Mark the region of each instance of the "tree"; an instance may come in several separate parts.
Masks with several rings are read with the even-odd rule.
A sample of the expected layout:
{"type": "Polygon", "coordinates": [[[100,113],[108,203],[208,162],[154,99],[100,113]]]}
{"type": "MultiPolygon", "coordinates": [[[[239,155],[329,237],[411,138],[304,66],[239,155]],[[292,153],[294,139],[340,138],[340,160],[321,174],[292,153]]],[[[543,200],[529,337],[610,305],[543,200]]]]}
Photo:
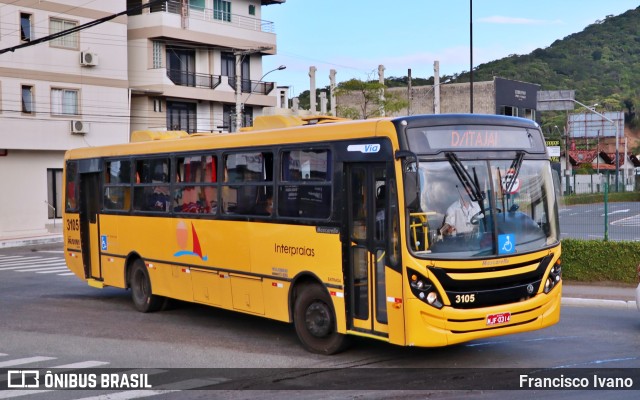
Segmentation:
{"type": "Polygon", "coordinates": [[[406,100],[400,98],[398,94],[387,91],[387,87],[377,81],[372,80],[364,81],[354,78],[348,81],[340,83],[336,89],[336,96],[343,99],[343,105],[338,104],[337,111],[338,115],[354,119],[366,119],[381,116],[381,110],[391,113],[395,112],[407,107],[408,103],[406,100]]]}

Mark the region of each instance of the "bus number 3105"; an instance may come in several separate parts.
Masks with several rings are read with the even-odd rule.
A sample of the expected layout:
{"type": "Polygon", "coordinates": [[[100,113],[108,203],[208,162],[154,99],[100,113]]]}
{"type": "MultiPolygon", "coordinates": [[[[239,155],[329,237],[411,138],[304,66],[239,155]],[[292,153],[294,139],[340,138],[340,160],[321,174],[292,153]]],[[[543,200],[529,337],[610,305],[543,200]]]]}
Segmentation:
{"type": "Polygon", "coordinates": [[[463,295],[456,295],[455,300],[455,301],[457,304],[464,303],[471,303],[475,302],[475,294],[465,294],[463,295]]]}

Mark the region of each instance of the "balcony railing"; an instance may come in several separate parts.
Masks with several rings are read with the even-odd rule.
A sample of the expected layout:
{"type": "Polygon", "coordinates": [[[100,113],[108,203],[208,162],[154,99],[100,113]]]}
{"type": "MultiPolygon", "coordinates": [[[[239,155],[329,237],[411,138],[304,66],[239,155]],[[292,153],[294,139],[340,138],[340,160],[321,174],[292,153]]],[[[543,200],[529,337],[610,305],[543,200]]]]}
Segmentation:
{"type": "MultiPolygon", "coordinates": [[[[265,95],[269,94],[273,90],[275,85],[274,82],[257,81],[242,79],[241,82],[241,88],[243,93],[253,93],[265,95]]],[[[228,77],[228,82],[231,87],[236,90],[236,77],[228,77]]]]}
{"type": "MultiPolygon", "coordinates": [[[[233,14],[214,9],[192,6],[188,6],[186,11],[189,18],[233,25],[240,28],[269,33],[274,33],[274,23],[269,21],[262,20],[241,15],[233,14]]],[[[182,15],[181,8],[181,2],[178,0],[168,0],[159,3],[150,8],[150,12],[165,12],[182,15]]]]}
{"type": "MultiPolygon", "coordinates": [[[[193,87],[214,89],[222,83],[222,77],[218,75],[213,75],[189,72],[177,69],[166,69],[167,76],[175,85],[193,87]]],[[[241,91],[244,93],[251,93],[267,95],[275,88],[275,82],[258,81],[241,79],[241,91]]],[[[227,77],[229,86],[236,90],[236,77],[227,77]]]]}
{"type": "Polygon", "coordinates": [[[217,75],[211,75],[198,73],[194,73],[176,69],[167,69],[167,75],[172,82],[177,85],[203,88],[214,89],[221,83],[221,76],[217,75]]]}

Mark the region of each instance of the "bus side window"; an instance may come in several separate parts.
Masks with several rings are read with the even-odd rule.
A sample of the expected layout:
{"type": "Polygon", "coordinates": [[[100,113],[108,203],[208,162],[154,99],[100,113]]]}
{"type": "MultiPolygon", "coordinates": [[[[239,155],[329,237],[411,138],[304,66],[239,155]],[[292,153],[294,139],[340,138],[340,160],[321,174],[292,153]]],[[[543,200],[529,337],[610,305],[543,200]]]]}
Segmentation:
{"type": "Polygon", "coordinates": [[[78,193],[77,188],[78,166],[78,161],[68,161],[66,167],[66,177],[65,204],[67,212],[73,212],[77,211],[78,207],[78,193]]]}
{"type": "Polygon", "coordinates": [[[298,150],[286,151],[281,154],[281,175],[280,179],[282,183],[278,188],[278,215],[292,217],[326,219],[330,217],[332,200],[331,169],[331,152],[325,149],[317,150],[298,150]]]}
{"type": "Polygon", "coordinates": [[[155,158],[153,159],[140,159],[136,161],[136,173],[140,178],[140,182],[135,184],[134,191],[134,209],[141,211],[151,211],[168,212],[170,208],[169,175],[170,169],[170,162],[168,158],[155,158]]]}
{"type": "Polygon", "coordinates": [[[123,211],[128,211],[130,207],[131,191],[130,187],[131,179],[131,164],[129,160],[110,160],[105,163],[105,175],[103,205],[106,210],[123,211]]]}
{"type": "Polygon", "coordinates": [[[267,183],[271,184],[273,180],[273,154],[269,152],[253,152],[251,153],[238,153],[226,155],[224,159],[225,177],[224,185],[222,191],[223,209],[223,213],[228,214],[255,215],[258,203],[263,200],[259,196],[261,193],[266,195],[266,190],[270,186],[260,185],[256,183],[267,183]]]}

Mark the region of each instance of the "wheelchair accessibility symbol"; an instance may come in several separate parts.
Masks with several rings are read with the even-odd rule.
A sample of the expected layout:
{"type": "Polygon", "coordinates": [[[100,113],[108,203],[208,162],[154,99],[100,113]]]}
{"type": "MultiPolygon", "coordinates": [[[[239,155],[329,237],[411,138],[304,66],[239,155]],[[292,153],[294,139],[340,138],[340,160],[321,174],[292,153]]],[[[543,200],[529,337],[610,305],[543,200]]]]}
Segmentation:
{"type": "Polygon", "coordinates": [[[504,234],[498,236],[498,254],[509,254],[515,252],[515,234],[504,234]]]}

